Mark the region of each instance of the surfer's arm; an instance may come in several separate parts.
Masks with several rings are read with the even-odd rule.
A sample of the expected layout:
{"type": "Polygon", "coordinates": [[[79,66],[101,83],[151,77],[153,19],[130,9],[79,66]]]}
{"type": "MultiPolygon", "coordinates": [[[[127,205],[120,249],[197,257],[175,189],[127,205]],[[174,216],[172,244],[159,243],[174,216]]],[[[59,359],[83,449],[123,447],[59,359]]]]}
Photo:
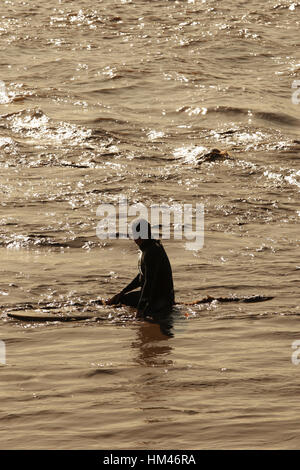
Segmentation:
{"type": "Polygon", "coordinates": [[[140,275],[138,274],[122,291],[115,295],[111,298],[106,301],[106,304],[109,305],[114,305],[119,304],[122,300],[122,296],[128,292],[130,292],[135,289],[142,286],[141,285],[140,275]]]}
{"type": "Polygon", "coordinates": [[[121,291],[120,294],[122,295],[132,291],[133,290],[134,290],[141,286],[140,274],[139,274],[121,291]]]}

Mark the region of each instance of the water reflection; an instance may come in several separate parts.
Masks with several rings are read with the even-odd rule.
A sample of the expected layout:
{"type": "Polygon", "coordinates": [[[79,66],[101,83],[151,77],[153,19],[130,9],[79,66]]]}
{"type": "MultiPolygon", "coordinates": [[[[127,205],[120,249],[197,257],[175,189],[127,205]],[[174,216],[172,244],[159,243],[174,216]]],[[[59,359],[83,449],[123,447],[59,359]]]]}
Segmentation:
{"type": "Polygon", "coordinates": [[[147,322],[150,323],[158,325],[163,336],[172,337],[174,336],[173,328],[174,324],[174,316],[172,311],[170,312],[165,313],[163,317],[153,318],[147,317],[147,322]]]}
{"type": "Polygon", "coordinates": [[[136,359],[139,364],[148,365],[160,365],[172,364],[172,361],[168,357],[172,350],[172,344],[171,340],[173,336],[172,330],[173,322],[171,318],[158,323],[153,321],[142,322],[137,328],[137,340],[132,342],[132,348],[137,351],[137,355],[136,359]]]}

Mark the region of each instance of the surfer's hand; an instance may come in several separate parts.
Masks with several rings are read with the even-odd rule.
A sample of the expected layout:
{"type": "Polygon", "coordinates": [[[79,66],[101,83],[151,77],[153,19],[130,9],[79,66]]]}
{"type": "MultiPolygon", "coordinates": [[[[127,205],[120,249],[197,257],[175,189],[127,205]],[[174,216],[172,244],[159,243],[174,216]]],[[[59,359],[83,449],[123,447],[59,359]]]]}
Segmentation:
{"type": "Polygon", "coordinates": [[[106,304],[109,305],[116,305],[120,303],[121,295],[121,293],[119,293],[109,299],[106,300],[106,304]]]}
{"type": "Polygon", "coordinates": [[[140,310],[138,310],[135,316],[135,318],[139,319],[143,318],[143,312],[140,310]]]}

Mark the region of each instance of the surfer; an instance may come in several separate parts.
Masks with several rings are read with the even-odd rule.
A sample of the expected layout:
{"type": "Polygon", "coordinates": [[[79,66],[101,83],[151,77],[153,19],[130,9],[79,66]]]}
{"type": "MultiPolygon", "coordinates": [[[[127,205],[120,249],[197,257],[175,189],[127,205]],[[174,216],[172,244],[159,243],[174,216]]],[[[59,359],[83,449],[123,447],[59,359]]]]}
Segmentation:
{"type": "Polygon", "coordinates": [[[170,262],[161,242],[153,238],[151,232],[151,225],[144,219],[139,219],[132,224],[133,239],[140,249],[139,268],[139,273],[122,291],[106,301],[106,304],[111,305],[121,304],[137,308],[137,317],[144,317],[149,316],[153,318],[158,319],[163,317],[170,312],[175,302],[172,273],[170,262]]]}

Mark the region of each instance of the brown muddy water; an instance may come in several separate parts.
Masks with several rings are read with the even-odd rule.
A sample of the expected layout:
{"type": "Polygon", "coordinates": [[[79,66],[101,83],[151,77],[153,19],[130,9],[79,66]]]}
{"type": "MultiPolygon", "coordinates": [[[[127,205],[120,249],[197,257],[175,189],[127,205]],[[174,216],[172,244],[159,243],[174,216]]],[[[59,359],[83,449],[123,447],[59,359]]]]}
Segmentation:
{"type": "Polygon", "coordinates": [[[0,445],[1,449],[165,449],[300,448],[300,367],[292,362],[292,342],[300,339],[299,272],[300,106],[293,83],[300,78],[300,2],[290,0],[244,1],[222,0],[166,1],[118,0],[0,1],[0,174],[1,196],[0,215],[1,297],[0,338],[6,345],[6,364],[0,365],[1,430],[0,445]],[[116,239],[101,241],[96,237],[97,207],[102,203],[116,203],[121,193],[127,196],[129,204],[205,204],[205,242],[202,250],[187,250],[183,240],[166,240],[164,244],[172,263],[177,300],[188,301],[209,295],[222,297],[264,295],[275,297],[264,303],[216,302],[194,306],[176,305],[169,335],[156,324],[135,321],[131,310],[93,305],[93,300],[116,293],[136,274],[138,253],[132,241],[116,239]],[[103,316],[105,320],[64,323],[18,322],[7,317],[7,312],[24,310],[64,314],[88,312],[103,316]],[[212,159],[204,157],[213,147],[230,152],[230,157],[212,159]]]}

